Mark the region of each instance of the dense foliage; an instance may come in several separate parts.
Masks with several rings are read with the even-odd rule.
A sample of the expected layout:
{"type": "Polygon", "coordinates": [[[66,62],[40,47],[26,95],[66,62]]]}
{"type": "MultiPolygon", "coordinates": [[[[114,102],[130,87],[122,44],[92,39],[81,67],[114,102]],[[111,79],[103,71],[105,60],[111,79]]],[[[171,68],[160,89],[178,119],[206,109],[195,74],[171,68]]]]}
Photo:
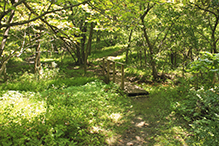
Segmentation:
{"type": "MultiPolygon", "coordinates": [[[[129,117],[125,113],[130,106],[130,99],[125,97],[115,84],[106,85],[99,79],[102,72],[101,65],[103,57],[114,56],[114,60],[125,63],[126,79],[138,85],[152,93],[150,98],[154,99],[152,111],[145,109],[146,113],[152,117],[151,111],[156,114],[160,114],[161,120],[168,119],[170,124],[181,124],[181,128],[175,126],[175,130],[179,129],[181,136],[179,141],[176,136],[167,136],[169,131],[161,126],[159,132],[166,131],[163,135],[154,134],[150,144],[160,144],[166,145],[170,144],[181,145],[219,145],[218,121],[219,95],[218,91],[219,79],[219,56],[218,51],[219,33],[218,29],[219,19],[219,0],[184,0],[180,1],[158,0],[57,0],[5,0],[0,2],[0,117],[0,145],[108,145],[117,143],[119,135],[115,129],[128,123],[125,118],[129,117]],[[163,110],[161,101],[166,103],[163,110]],[[176,116],[180,121],[173,120],[176,116]],[[169,112],[169,116],[165,116],[169,112]]],[[[148,117],[154,123],[160,120],[154,121],[148,117]]]]}
{"type": "Polygon", "coordinates": [[[196,141],[190,141],[191,143],[195,143],[199,142],[202,145],[213,145],[215,146],[219,144],[218,138],[219,136],[219,132],[218,134],[219,129],[218,125],[219,119],[219,89],[217,85],[216,87],[209,90],[200,89],[196,91],[196,90],[192,89],[188,92],[186,97],[181,101],[176,103],[173,108],[176,113],[182,116],[188,123],[195,135],[196,141]]]}
{"type": "Polygon", "coordinates": [[[193,73],[193,77],[190,79],[194,82],[195,82],[197,88],[205,86],[204,87],[208,89],[211,87],[213,87],[218,83],[219,65],[219,54],[212,54],[208,52],[202,52],[200,57],[198,59],[191,63],[189,68],[188,72],[193,73]]]}
{"type": "Polygon", "coordinates": [[[125,122],[125,117],[124,117],[126,110],[130,107],[130,103],[115,91],[119,88],[113,84],[106,85],[99,81],[94,81],[82,86],[72,86],[65,89],[51,89],[40,93],[28,92],[8,91],[1,96],[0,113],[1,113],[0,120],[0,125],[2,125],[0,129],[0,138],[1,145],[39,145],[43,144],[48,145],[95,145],[108,144],[105,140],[106,135],[109,138],[114,136],[113,126],[125,122]]]}

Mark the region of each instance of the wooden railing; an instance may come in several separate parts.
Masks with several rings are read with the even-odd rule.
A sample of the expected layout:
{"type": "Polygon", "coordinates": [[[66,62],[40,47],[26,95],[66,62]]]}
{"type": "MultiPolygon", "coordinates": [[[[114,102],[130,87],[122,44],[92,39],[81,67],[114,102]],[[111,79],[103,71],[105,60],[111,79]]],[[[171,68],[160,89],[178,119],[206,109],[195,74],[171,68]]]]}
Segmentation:
{"type": "Polygon", "coordinates": [[[120,62],[117,62],[109,59],[103,58],[103,70],[102,70],[104,78],[105,76],[108,84],[110,81],[110,62],[114,63],[113,64],[113,83],[115,83],[116,74],[115,65],[116,63],[120,65],[121,65],[121,90],[124,90],[124,66],[126,65],[120,62]],[[106,73],[107,71],[106,77],[105,74],[105,59],[107,62],[107,66],[106,73]]]}

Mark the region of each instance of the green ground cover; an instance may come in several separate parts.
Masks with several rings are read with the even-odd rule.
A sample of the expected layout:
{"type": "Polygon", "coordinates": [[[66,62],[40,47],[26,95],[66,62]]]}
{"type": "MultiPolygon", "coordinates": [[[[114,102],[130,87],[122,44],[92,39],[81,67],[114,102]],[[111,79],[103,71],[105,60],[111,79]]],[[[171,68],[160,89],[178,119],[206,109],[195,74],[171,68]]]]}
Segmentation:
{"type": "Polygon", "coordinates": [[[115,91],[119,88],[112,84],[108,85],[104,84],[100,81],[94,81],[81,86],[73,86],[63,89],[51,89],[40,93],[30,92],[8,91],[3,94],[0,99],[1,104],[0,105],[0,122],[1,127],[0,130],[0,139],[2,145],[100,145],[110,143],[113,139],[115,143],[118,130],[120,132],[118,125],[125,124],[127,120],[125,115],[127,110],[130,106],[130,100],[120,95],[115,91]]]}
{"type": "MultiPolygon", "coordinates": [[[[142,82],[136,83],[151,94],[143,98],[128,97],[121,91],[117,85],[111,83],[107,84],[103,83],[95,73],[89,70],[85,75],[82,67],[73,65],[70,58],[68,56],[62,61],[58,58],[51,60],[44,58],[43,72],[39,76],[32,73],[33,66],[25,65],[23,69],[16,71],[20,64],[25,63],[21,60],[12,62],[15,67],[9,68],[9,78],[8,82],[2,83],[0,87],[0,145],[95,145],[125,145],[135,138],[136,144],[161,146],[166,145],[218,145],[218,120],[218,105],[219,93],[216,81],[213,87],[210,81],[205,83],[202,88],[194,86],[195,82],[192,78],[177,78],[178,84],[173,80],[168,79],[160,82],[152,82],[149,84],[143,82],[151,79],[148,74],[147,68],[143,69],[126,68],[126,77],[137,77],[142,82]],[[59,66],[55,68],[50,66],[54,60],[59,66]],[[141,127],[135,125],[137,122],[145,124],[141,127]],[[139,137],[143,138],[142,141],[139,137]]],[[[113,48],[109,47],[102,50],[109,50],[105,55],[110,55],[113,51],[117,51],[123,48],[123,46],[113,48]]],[[[98,65],[98,56],[94,56],[88,59],[95,65],[98,65]]],[[[101,50],[96,50],[96,54],[101,54],[101,50]]]]}

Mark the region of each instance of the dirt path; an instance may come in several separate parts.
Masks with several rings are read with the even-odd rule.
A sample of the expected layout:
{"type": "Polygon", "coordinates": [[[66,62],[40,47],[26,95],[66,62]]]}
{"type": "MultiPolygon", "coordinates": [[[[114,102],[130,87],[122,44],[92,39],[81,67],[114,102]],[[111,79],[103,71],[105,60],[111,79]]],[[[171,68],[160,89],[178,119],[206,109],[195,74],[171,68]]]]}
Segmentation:
{"type": "MultiPolygon", "coordinates": [[[[160,89],[163,85],[160,84],[158,89],[156,86],[146,85],[151,89],[153,88],[154,91],[149,90],[150,94],[146,96],[135,97],[130,97],[132,106],[126,114],[124,118],[126,118],[131,122],[120,126],[124,126],[124,132],[119,134],[117,139],[117,143],[112,146],[153,146],[174,145],[187,146],[186,141],[189,132],[184,129],[182,129],[183,121],[179,119],[179,120],[171,113],[170,108],[171,104],[169,99],[168,101],[169,96],[173,96],[167,94],[165,88],[160,89]]],[[[93,70],[99,77],[103,76],[102,69],[99,64],[102,64],[101,59],[100,59],[98,65],[92,65],[93,70]]],[[[126,50],[122,48],[122,50],[115,52],[110,55],[116,57],[126,50]]],[[[117,80],[119,81],[118,76],[119,78],[119,71],[117,75],[117,80]]],[[[164,86],[170,86],[168,85],[164,85],[164,86]]]]}
{"type": "MultiPolygon", "coordinates": [[[[130,97],[132,106],[126,114],[124,118],[126,118],[131,122],[124,125],[124,132],[118,137],[117,142],[114,146],[159,146],[170,145],[174,146],[176,145],[183,146],[187,146],[186,141],[189,135],[189,131],[182,128],[184,124],[183,120],[179,119],[173,114],[172,114],[170,109],[171,103],[168,98],[172,96],[168,93],[166,89],[171,89],[164,87],[169,85],[162,84],[151,86],[152,81],[147,87],[150,95],[137,97],[139,96],[130,97]]],[[[121,54],[126,50],[122,49],[109,55],[110,56],[116,57],[121,54]]],[[[96,66],[98,70],[95,72],[102,76],[102,68],[96,66]]],[[[173,90],[173,94],[176,89],[172,88],[169,92],[173,90]]],[[[121,78],[118,73],[117,77],[121,78]]],[[[119,78],[115,79],[119,82],[119,78]]],[[[101,64],[103,63],[99,62],[101,64]]]]}
{"type": "MultiPolygon", "coordinates": [[[[151,99],[150,99],[148,95],[140,98],[138,98],[132,97],[133,109],[129,112],[133,112],[130,114],[128,118],[131,119],[131,123],[128,125],[130,126],[125,128],[127,129],[120,137],[115,145],[122,146],[126,146],[124,145],[131,146],[140,146],[153,145],[153,139],[157,132],[156,127],[160,126],[158,125],[163,125],[162,122],[155,123],[158,121],[160,121],[160,119],[159,115],[157,115],[156,111],[151,111],[153,110],[150,106],[151,99]]],[[[102,71],[102,67],[101,69],[98,65],[96,66],[93,65],[93,68],[95,68],[95,73],[99,76],[103,76],[102,71]]],[[[123,49],[118,51],[111,54],[110,56],[115,56],[119,55],[125,51],[125,49],[123,49]]],[[[119,72],[118,72],[116,76],[116,80],[119,85],[121,81],[121,76],[119,72]]],[[[125,84],[126,88],[130,88],[126,90],[129,90],[132,88],[128,87],[131,83],[126,80],[125,84]]],[[[102,64],[101,60],[100,62],[99,60],[99,64],[102,64]]],[[[111,80],[112,82],[112,78],[111,76],[111,80]]]]}
{"type": "Polygon", "coordinates": [[[164,124],[163,122],[160,122],[162,118],[158,113],[157,115],[157,111],[152,111],[154,110],[149,104],[151,100],[150,98],[138,98],[136,99],[132,99],[133,107],[132,112],[133,112],[130,116],[131,122],[128,128],[124,133],[119,139],[117,144],[115,145],[122,146],[126,146],[124,145],[131,146],[150,146],[154,145],[154,139],[159,132],[158,128],[164,124]]]}

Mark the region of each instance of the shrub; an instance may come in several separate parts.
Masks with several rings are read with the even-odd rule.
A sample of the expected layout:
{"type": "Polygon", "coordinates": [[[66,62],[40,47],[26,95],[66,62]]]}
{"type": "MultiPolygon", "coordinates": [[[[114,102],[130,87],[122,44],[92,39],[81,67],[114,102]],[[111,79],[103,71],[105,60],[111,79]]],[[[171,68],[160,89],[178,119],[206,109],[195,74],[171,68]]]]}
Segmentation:
{"type": "Polygon", "coordinates": [[[194,84],[195,82],[197,88],[201,87],[200,86],[200,85],[205,87],[207,88],[212,87],[217,83],[219,71],[219,53],[217,54],[212,54],[208,52],[202,52],[201,55],[201,57],[197,60],[191,63],[189,69],[186,71],[193,73],[193,77],[189,80],[194,81],[194,84]]]}
{"type": "Polygon", "coordinates": [[[206,90],[202,89],[198,90],[191,89],[188,94],[185,100],[176,103],[173,108],[178,114],[184,117],[184,118],[192,129],[198,142],[199,142],[203,145],[215,145],[215,146],[219,144],[219,138],[218,140],[219,134],[219,104],[219,89],[217,86],[214,88],[209,89],[211,90],[206,90]]]}

